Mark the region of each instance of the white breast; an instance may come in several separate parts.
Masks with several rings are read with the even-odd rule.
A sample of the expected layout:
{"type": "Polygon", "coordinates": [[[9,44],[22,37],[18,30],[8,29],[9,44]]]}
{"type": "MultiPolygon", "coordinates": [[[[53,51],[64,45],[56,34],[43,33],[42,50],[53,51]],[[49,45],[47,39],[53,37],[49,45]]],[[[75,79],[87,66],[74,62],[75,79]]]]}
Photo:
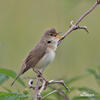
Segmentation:
{"type": "Polygon", "coordinates": [[[45,67],[49,66],[47,65],[49,64],[54,60],[55,56],[55,52],[51,49],[50,48],[48,49],[47,50],[45,54],[41,59],[37,65],[36,67],[40,69],[41,69],[42,72],[45,68],[45,67]]]}

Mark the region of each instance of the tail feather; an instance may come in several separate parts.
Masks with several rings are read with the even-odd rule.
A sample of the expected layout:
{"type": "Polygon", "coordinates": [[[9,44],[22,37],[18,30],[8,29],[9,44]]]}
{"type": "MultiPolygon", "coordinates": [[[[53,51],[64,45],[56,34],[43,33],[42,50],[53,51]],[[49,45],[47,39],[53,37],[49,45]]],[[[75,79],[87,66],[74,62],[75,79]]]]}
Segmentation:
{"type": "Polygon", "coordinates": [[[11,84],[11,87],[15,82],[18,78],[19,78],[20,74],[18,74],[11,84]]]}
{"type": "Polygon", "coordinates": [[[22,65],[21,69],[19,73],[13,81],[11,85],[12,86],[19,77],[21,75],[29,69],[31,67],[26,67],[25,61],[22,65]]]}

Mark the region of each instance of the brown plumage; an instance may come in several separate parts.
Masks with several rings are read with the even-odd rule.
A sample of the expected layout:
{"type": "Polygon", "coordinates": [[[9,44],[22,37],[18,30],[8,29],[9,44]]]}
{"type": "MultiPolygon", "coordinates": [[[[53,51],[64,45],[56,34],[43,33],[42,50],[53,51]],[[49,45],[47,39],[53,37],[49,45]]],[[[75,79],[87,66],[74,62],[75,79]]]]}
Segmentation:
{"type": "Polygon", "coordinates": [[[55,38],[58,34],[54,28],[52,28],[47,30],[46,30],[43,35],[41,39],[36,45],[29,53],[25,60],[23,61],[21,69],[19,73],[14,80],[11,85],[13,85],[19,76],[21,75],[31,68],[33,68],[34,69],[40,60],[40,58],[41,60],[46,53],[47,51],[48,46],[49,47],[52,49],[55,48],[54,45],[54,43],[48,43],[54,40],[53,38],[55,38]]]}

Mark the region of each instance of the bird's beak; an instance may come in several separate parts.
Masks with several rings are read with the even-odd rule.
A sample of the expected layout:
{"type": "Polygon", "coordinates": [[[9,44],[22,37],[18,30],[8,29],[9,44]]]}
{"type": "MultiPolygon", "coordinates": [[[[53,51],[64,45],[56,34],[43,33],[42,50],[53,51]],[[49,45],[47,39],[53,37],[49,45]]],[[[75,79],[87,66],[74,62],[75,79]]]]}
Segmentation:
{"type": "Polygon", "coordinates": [[[56,39],[61,39],[63,37],[58,34],[61,34],[63,32],[59,32],[55,34],[54,37],[58,38],[56,39]]]}

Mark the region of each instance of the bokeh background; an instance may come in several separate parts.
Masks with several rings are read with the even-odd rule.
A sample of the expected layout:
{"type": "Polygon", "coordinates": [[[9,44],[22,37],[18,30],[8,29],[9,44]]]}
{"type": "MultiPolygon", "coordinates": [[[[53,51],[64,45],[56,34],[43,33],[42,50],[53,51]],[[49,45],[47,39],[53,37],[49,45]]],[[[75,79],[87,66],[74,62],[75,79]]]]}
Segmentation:
{"type": "MultiPolygon", "coordinates": [[[[87,9],[91,7],[96,0],[0,0],[0,68],[6,68],[11,69],[17,72],[19,71],[21,64],[23,60],[27,55],[31,48],[35,47],[34,46],[40,38],[43,32],[48,28],[54,27],[56,28],[58,32],[62,32],[64,33],[68,30],[70,21],[72,20],[75,22],[87,9]]],[[[89,68],[94,68],[98,66],[100,66],[100,6],[99,6],[80,23],[80,25],[85,25],[88,27],[89,33],[87,33],[83,30],[78,30],[73,32],[66,38],[64,40],[57,50],[57,54],[55,59],[53,63],[48,66],[44,73],[44,76],[49,79],[70,78],[75,76],[87,74],[86,69],[89,68]]],[[[73,84],[73,85],[78,86],[86,86],[93,89],[97,91],[99,91],[100,89],[96,83],[95,79],[91,76],[87,77],[87,78],[81,80],[73,84]]],[[[34,76],[34,74],[32,70],[30,70],[21,77],[28,76],[34,76]]],[[[11,81],[7,85],[9,86],[12,80],[11,78],[11,81]]]]}

